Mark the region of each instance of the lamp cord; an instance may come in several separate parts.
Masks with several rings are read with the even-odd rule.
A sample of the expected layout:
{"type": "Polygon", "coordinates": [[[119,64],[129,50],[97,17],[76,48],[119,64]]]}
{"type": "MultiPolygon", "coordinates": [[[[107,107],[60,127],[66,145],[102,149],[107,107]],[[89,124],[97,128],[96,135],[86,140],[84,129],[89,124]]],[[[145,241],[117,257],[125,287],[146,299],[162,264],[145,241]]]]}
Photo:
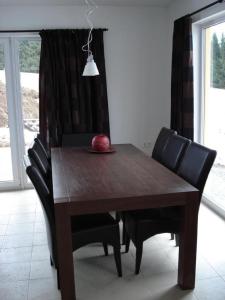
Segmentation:
{"type": "Polygon", "coordinates": [[[90,18],[94,11],[97,7],[96,2],[95,4],[94,0],[85,0],[85,4],[87,5],[87,9],[86,10],[85,15],[87,22],[88,23],[90,28],[89,30],[87,42],[86,44],[82,46],[82,51],[87,52],[88,52],[88,57],[92,55],[92,51],[90,49],[90,45],[92,41],[92,33],[94,26],[93,28],[93,23],[90,18]]]}

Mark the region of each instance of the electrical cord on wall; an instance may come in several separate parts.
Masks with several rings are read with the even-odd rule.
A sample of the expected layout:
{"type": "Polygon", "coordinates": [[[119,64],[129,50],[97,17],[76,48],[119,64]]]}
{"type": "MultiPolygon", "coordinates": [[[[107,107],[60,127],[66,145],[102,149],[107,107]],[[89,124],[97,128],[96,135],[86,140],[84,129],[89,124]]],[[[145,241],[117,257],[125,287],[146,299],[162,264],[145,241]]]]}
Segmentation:
{"type": "Polygon", "coordinates": [[[87,22],[89,25],[90,29],[88,35],[87,43],[81,47],[84,52],[88,52],[88,57],[92,56],[92,51],[90,49],[90,45],[92,41],[92,33],[94,26],[93,28],[93,23],[90,18],[94,11],[97,7],[96,2],[95,4],[94,0],[85,0],[87,7],[85,15],[87,22]]]}

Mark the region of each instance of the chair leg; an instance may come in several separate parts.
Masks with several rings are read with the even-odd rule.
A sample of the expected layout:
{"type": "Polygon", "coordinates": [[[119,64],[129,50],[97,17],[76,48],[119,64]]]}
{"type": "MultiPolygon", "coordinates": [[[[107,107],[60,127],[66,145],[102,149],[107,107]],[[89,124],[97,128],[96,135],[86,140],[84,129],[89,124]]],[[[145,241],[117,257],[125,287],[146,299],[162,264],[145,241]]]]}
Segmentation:
{"type": "Polygon", "coordinates": [[[122,277],[122,273],[121,260],[120,245],[119,246],[115,246],[113,247],[114,251],[114,256],[116,265],[117,271],[119,277],[122,277]]]}
{"type": "Polygon", "coordinates": [[[138,273],[139,275],[141,262],[142,258],[143,248],[143,243],[142,243],[138,245],[137,244],[136,251],[136,261],[135,272],[136,276],[138,273]]]}
{"type": "Polygon", "coordinates": [[[171,233],[171,240],[174,240],[174,233],[171,233]]]}
{"type": "Polygon", "coordinates": [[[50,255],[50,263],[52,267],[54,265],[52,259],[50,255]]]}
{"type": "Polygon", "coordinates": [[[179,246],[179,234],[175,234],[176,247],[179,246]]]}
{"type": "Polygon", "coordinates": [[[126,241],[125,243],[126,240],[126,236],[125,223],[125,218],[123,213],[121,213],[122,225],[122,245],[125,245],[126,241]]]}
{"type": "Polygon", "coordinates": [[[103,243],[103,245],[105,256],[108,256],[108,247],[107,243],[103,243]]]}
{"type": "Polygon", "coordinates": [[[125,237],[126,234],[125,227],[123,223],[122,224],[122,245],[125,245],[126,244],[125,240],[126,242],[126,235],[125,237]]]}
{"type": "Polygon", "coordinates": [[[125,249],[125,253],[128,253],[129,251],[130,242],[130,238],[127,233],[124,227],[124,239],[125,249]]]}

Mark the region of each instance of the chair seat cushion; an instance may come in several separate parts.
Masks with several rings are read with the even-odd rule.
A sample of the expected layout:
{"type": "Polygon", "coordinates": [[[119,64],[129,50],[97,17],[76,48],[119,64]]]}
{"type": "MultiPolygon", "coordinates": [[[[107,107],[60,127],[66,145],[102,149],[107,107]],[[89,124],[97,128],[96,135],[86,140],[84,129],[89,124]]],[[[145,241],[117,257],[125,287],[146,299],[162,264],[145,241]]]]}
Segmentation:
{"type": "Polygon", "coordinates": [[[126,230],[129,234],[129,236],[132,240],[135,245],[139,244],[140,241],[143,241],[154,235],[167,232],[170,233],[178,233],[179,231],[180,215],[178,211],[176,213],[176,207],[172,208],[151,209],[131,211],[124,213],[125,226],[126,230]]]}
{"type": "Polygon", "coordinates": [[[153,209],[155,208],[150,209],[140,210],[131,211],[124,213],[130,216],[133,220],[137,222],[144,221],[156,220],[163,219],[178,219],[180,218],[179,207],[164,207],[166,208],[153,209]]]}
{"type": "Polygon", "coordinates": [[[90,229],[96,228],[100,227],[117,225],[117,223],[113,217],[108,213],[104,213],[102,214],[97,214],[81,215],[72,217],[71,222],[72,230],[73,232],[77,232],[90,229]]]}

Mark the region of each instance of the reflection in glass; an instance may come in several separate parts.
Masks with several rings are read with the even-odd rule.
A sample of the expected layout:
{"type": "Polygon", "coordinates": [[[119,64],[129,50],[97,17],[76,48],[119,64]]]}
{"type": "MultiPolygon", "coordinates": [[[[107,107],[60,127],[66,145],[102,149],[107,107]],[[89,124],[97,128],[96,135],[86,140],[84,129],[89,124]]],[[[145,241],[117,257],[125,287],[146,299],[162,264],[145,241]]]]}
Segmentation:
{"type": "Polygon", "coordinates": [[[224,120],[225,102],[225,23],[222,23],[212,26],[206,29],[205,58],[205,79],[204,102],[204,144],[209,147],[217,150],[217,157],[206,184],[205,189],[205,195],[214,203],[225,210],[225,148],[225,124],[224,120]]]}
{"type": "Polygon", "coordinates": [[[1,163],[0,172],[0,182],[9,181],[13,181],[12,160],[10,141],[10,134],[8,114],[8,108],[6,90],[6,86],[5,65],[4,52],[4,48],[2,44],[0,44],[0,159],[1,163]]]}
{"type": "Polygon", "coordinates": [[[29,148],[34,138],[38,134],[39,130],[39,92],[39,66],[41,41],[21,40],[19,44],[19,50],[20,72],[20,78],[23,116],[24,131],[25,149],[29,148]]]}

